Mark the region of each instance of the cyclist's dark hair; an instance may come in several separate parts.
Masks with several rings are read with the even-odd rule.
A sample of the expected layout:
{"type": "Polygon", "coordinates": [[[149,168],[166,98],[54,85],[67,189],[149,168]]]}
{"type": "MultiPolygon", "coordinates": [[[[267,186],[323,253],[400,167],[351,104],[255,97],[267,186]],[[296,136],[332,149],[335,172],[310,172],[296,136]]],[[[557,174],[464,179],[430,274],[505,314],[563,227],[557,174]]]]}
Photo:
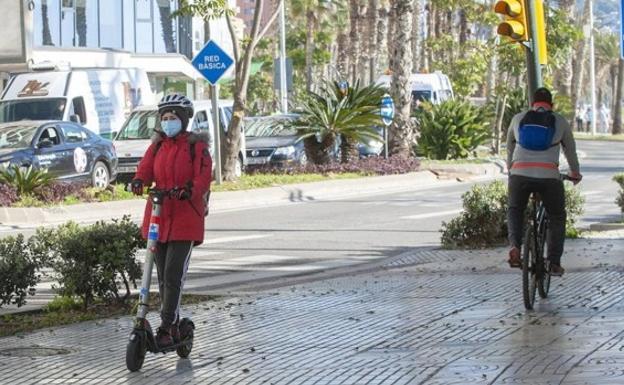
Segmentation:
{"type": "Polygon", "coordinates": [[[533,102],[544,102],[552,105],[552,95],[550,91],[546,88],[545,87],[541,87],[536,90],[534,94],[534,98],[533,102]]]}

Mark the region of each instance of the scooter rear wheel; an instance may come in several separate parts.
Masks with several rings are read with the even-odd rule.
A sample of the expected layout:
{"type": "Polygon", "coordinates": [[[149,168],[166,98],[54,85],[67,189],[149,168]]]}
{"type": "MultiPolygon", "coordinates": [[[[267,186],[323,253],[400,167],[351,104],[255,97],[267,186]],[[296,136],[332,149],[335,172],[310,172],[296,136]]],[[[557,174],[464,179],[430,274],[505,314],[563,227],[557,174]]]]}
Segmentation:
{"type": "Polygon", "coordinates": [[[180,333],[180,337],[183,344],[176,349],[178,356],[182,358],[188,358],[192,350],[193,345],[194,331],[194,325],[191,320],[187,318],[183,318],[180,322],[179,327],[180,333]]]}
{"type": "Polygon", "coordinates": [[[144,362],[145,357],[146,349],[144,337],[140,332],[133,331],[128,342],[126,352],[126,364],[129,371],[134,372],[140,370],[144,362]]]}

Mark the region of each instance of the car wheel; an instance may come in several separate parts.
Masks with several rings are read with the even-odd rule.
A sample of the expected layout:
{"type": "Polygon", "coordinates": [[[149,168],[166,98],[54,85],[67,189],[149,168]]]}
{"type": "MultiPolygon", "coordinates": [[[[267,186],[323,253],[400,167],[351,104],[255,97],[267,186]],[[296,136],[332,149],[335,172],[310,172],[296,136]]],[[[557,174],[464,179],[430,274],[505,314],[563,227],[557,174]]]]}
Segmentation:
{"type": "Polygon", "coordinates": [[[238,179],[239,178],[242,176],[243,170],[243,163],[240,157],[238,157],[235,166],[235,175],[238,179]]]}
{"type": "Polygon", "coordinates": [[[109,185],[110,179],[109,171],[107,166],[102,162],[98,160],[94,166],[92,173],[92,183],[93,187],[101,189],[105,188],[109,185]]]}

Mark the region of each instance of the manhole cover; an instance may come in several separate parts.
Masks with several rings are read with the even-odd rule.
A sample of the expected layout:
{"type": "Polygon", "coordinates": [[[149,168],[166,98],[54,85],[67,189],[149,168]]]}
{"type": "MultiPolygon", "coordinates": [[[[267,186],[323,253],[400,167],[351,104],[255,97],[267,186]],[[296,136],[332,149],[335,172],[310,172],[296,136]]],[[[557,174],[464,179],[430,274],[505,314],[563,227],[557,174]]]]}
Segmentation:
{"type": "Polygon", "coordinates": [[[70,349],[65,348],[53,347],[31,346],[29,347],[20,347],[4,349],[0,350],[0,355],[4,356],[15,357],[43,357],[59,355],[63,355],[71,353],[75,351],[70,349]]]}

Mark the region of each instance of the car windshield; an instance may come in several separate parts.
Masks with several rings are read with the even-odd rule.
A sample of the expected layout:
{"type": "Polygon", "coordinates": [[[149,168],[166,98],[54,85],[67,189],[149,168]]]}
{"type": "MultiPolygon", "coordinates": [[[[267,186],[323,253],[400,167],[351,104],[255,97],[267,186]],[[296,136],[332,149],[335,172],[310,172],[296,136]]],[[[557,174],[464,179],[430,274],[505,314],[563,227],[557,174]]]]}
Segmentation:
{"type": "Polygon", "coordinates": [[[0,149],[20,149],[29,147],[37,130],[38,126],[32,125],[6,125],[0,128],[0,149]]]}
{"type": "Polygon", "coordinates": [[[160,130],[160,121],[158,113],[155,109],[150,111],[134,111],[126,121],[115,140],[132,140],[149,139],[152,135],[155,129],[160,130]]]}
{"type": "Polygon", "coordinates": [[[0,102],[0,122],[11,122],[25,120],[63,120],[66,103],[66,98],[42,98],[40,99],[8,100],[0,102]]]}
{"type": "Polygon", "coordinates": [[[245,121],[245,135],[249,137],[262,137],[285,136],[292,136],[296,135],[295,130],[287,123],[291,123],[296,117],[263,117],[261,118],[251,118],[245,121]]]}

